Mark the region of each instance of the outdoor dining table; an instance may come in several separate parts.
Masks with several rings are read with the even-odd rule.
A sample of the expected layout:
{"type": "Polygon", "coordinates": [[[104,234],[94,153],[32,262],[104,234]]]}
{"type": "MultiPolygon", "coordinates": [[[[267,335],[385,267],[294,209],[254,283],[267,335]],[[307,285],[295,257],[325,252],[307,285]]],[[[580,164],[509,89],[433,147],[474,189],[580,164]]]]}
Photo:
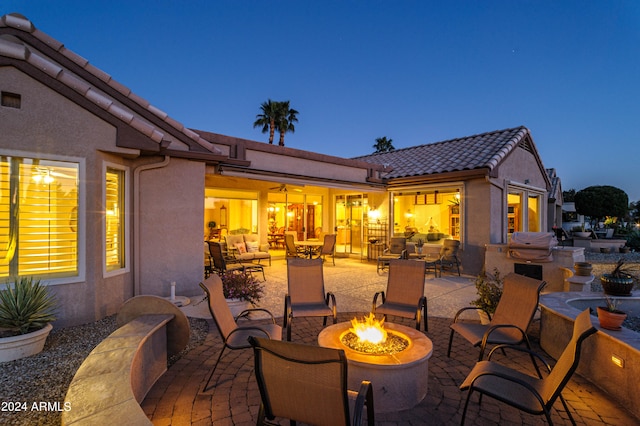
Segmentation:
{"type": "Polygon", "coordinates": [[[321,241],[303,240],[305,241],[295,241],[295,245],[301,247],[303,247],[305,255],[311,258],[313,254],[315,248],[321,247],[324,243],[321,241]]]}

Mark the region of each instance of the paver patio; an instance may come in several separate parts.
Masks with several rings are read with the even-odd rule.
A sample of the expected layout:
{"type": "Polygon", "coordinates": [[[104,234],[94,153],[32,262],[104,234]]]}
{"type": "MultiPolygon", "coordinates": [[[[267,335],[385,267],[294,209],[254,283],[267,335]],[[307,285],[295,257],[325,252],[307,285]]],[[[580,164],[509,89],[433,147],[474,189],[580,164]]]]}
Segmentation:
{"type": "MultiPolygon", "coordinates": [[[[225,353],[213,379],[217,384],[213,390],[203,394],[202,388],[223,344],[211,320],[210,331],[204,344],[177,362],[156,384],[142,403],[142,407],[155,425],[255,425],[260,398],[253,372],[253,355],[251,350],[229,351],[225,353]]],[[[426,398],[413,409],[376,415],[376,423],[382,425],[444,425],[459,424],[466,394],[457,389],[477,359],[477,350],[460,338],[455,338],[451,358],[445,357],[452,314],[459,307],[466,306],[476,296],[472,277],[459,277],[445,274],[443,278],[434,279],[432,274],[427,276],[425,292],[429,302],[429,331],[426,335],[433,341],[434,351],[429,363],[429,389],[426,398]]],[[[336,266],[325,265],[325,283],[328,290],[336,294],[340,322],[369,313],[373,293],[385,287],[386,274],[376,275],[375,265],[354,259],[336,259],[336,266]]],[[[578,375],[574,375],[563,393],[570,407],[574,418],[579,425],[636,425],[640,422],[609,396],[578,375]]],[[[480,410],[475,396],[470,404],[466,425],[525,425],[546,424],[543,417],[526,414],[485,397],[480,410]]],[[[286,271],[283,260],[274,260],[273,266],[265,268],[267,293],[261,305],[273,310],[275,315],[282,319],[284,293],[286,292],[286,271]]],[[[299,318],[293,330],[292,341],[315,345],[318,334],[322,328],[322,320],[315,318],[299,318]]],[[[510,366],[531,370],[529,358],[511,356],[502,360],[510,366]]],[[[552,414],[554,425],[571,424],[558,401],[552,414]]],[[[202,302],[186,308],[186,314],[194,316],[205,315],[206,308],[202,302]]],[[[539,323],[535,319],[530,331],[535,351],[541,351],[538,345],[539,323]]],[[[388,321],[414,327],[414,321],[390,317],[388,321]]]]}

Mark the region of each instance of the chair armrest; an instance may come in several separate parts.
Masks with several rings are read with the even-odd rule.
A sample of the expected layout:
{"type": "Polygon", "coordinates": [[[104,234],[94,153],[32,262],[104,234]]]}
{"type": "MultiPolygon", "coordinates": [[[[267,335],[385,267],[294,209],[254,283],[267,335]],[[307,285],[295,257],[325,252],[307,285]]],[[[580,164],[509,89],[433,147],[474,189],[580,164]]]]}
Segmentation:
{"type": "Polygon", "coordinates": [[[384,303],[386,299],[385,292],[383,291],[379,291],[374,294],[372,305],[372,312],[374,312],[377,305],[377,301],[379,295],[382,299],[382,303],[384,303]]]}
{"type": "Polygon", "coordinates": [[[365,404],[367,408],[367,414],[368,424],[371,425],[375,424],[374,413],[374,405],[372,385],[369,381],[362,381],[355,401],[352,424],[355,426],[360,426],[362,423],[362,412],[365,404]]]}
{"type": "Polygon", "coordinates": [[[238,327],[231,331],[227,337],[224,340],[225,346],[226,344],[229,339],[234,333],[249,330],[255,330],[260,332],[264,334],[267,338],[271,339],[270,333],[259,326],[238,326],[238,327]]]}
{"type": "Polygon", "coordinates": [[[264,308],[248,308],[250,309],[246,309],[241,312],[234,318],[236,321],[241,317],[252,312],[256,312],[259,311],[267,313],[271,318],[272,321],[275,325],[275,318],[273,314],[268,309],[264,308]]]}
{"type": "Polygon", "coordinates": [[[337,312],[336,299],[334,293],[330,292],[328,292],[327,291],[325,300],[327,304],[328,307],[329,305],[329,301],[331,301],[331,306],[334,323],[335,325],[337,318],[337,312]]]}
{"type": "Polygon", "coordinates": [[[259,251],[264,252],[269,252],[270,245],[267,243],[268,244],[263,244],[259,245],[259,251]]]}

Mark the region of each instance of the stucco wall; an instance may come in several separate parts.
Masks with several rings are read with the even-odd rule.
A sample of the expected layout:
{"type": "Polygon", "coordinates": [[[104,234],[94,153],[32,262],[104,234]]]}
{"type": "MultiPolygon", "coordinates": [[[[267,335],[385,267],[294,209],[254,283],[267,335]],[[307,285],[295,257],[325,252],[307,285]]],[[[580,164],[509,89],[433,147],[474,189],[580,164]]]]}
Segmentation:
{"type": "Polygon", "coordinates": [[[84,178],[80,180],[81,192],[85,194],[85,209],[84,216],[79,217],[79,253],[82,260],[79,268],[84,272],[84,279],[70,278],[50,287],[59,301],[56,325],[62,326],[89,322],[113,313],[125,299],[131,296],[131,275],[125,274],[110,278],[102,278],[102,257],[103,243],[101,222],[104,209],[102,201],[102,165],[104,159],[117,160],[100,153],[99,149],[114,146],[116,134],[115,128],[59,94],[12,67],[2,67],[0,71],[0,90],[21,94],[21,109],[2,108],[1,120],[2,136],[0,148],[17,156],[27,156],[35,158],[67,158],[71,161],[85,162],[82,170],[84,178]]]}
{"type": "Polygon", "coordinates": [[[138,219],[140,234],[139,269],[140,273],[139,290],[140,294],[152,294],[162,296],[170,296],[170,281],[176,281],[176,294],[190,296],[203,293],[197,284],[203,279],[203,245],[202,224],[204,220],[204,163],[172,158],[167,166],[143,171],[139,175],[139,204],[138,219]]]}

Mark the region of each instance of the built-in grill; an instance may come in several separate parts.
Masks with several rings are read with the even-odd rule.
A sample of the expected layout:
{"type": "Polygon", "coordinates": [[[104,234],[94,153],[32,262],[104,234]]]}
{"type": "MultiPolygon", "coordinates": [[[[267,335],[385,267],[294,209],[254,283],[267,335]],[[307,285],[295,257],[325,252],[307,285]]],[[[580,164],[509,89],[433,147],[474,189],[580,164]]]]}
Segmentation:
{"type": "Polygon", "coordinates": [[[508,251],[510,258],[519,259],[530,262],[552,262],[553,258],[552,249],[558,245],[558,241],[553,232],[514,232],[511,237],[508,247],[508,251]]]}

